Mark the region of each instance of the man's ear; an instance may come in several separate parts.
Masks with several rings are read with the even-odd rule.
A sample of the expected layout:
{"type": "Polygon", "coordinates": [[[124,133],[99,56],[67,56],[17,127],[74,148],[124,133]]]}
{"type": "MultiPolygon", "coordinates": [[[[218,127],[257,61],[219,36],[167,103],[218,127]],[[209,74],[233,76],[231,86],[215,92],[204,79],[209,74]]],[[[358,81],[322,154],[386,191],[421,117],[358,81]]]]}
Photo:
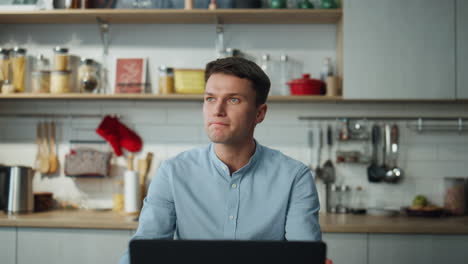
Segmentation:
{"type": "Polygon", "coordinates": [[[263,104],[259,106],[258,105],[257,109],[256,124],[258,124],[262,122],[265,118],[267,110],[267,105],[265,104],[263,104]]]}

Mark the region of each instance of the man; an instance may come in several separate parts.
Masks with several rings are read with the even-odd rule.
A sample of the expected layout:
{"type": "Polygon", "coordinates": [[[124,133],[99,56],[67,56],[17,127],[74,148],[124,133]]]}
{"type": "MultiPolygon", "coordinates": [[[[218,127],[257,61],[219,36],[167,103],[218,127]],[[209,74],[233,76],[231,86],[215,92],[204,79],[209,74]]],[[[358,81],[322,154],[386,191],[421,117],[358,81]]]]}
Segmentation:
{"type": "MultiPolygon", "coordinates": [[[[270,89],[270,81],[266,74],[253,62],[240,58],[225,58],[208,63],[206,67],[206,84],[203,109],[205,131],[212,142],[206,147],[186,151],[162,163],[149,188],[140,217],[139,227],[132,239],[174,239],[243,240],[321,240],[321,233],[318,221],[319,203],[317,193],[310,170],[302,163],[286,156],[278,151],[260,145],[253,137],[255,127],[264,120],[267,110],[266,100],[270,89]]],[[[125,254],[120,263],[128,263],[128,254],[125,254]]]]}

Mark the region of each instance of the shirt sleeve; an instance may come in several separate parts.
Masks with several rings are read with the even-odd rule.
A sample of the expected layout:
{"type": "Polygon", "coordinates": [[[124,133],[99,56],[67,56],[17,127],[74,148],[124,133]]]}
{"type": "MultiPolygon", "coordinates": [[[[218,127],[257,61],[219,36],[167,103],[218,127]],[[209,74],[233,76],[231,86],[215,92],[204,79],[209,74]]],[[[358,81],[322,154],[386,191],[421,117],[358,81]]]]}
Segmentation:
{"type": "Polygon", "coordinates": [[[320,207],[316,187],[310,169],[305,166],[301,166],[297,175],[296,176],[291,190],[286,218],[285,235],[286,240],[311,241],[321,241],[321,232],[318,218],[318,214],[320,207]]]}
{"type": "MultiPolygon", "coordinates": [[[[139,218],[139,224],[136,232],[131,239],[173,239],[176,226],[176,218],[172,188],[172,182],[170,173],[165,162],[163,162],[157,172],[150,184],[146,198],[144,200],[142,209],[139,218]]],[[[126,264],[130,263],[128,249],[122,257],[119,263],[122,264],[126,264]]]]}

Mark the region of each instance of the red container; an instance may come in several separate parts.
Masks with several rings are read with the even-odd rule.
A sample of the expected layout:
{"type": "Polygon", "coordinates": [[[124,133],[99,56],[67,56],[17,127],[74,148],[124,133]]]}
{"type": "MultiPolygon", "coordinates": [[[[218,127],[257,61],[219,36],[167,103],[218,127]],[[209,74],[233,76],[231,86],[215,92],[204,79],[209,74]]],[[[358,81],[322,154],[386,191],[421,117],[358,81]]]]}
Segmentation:
{"type": "Polygon", "coordinates": [[[322,88],[324,84],[321,80],[315,79],[310,78],[310,74],[303,74],[301,79],[294,79],[290,81],[287,83],[290,87],[291,95],[318,95],[322,94],[322,88]]]}

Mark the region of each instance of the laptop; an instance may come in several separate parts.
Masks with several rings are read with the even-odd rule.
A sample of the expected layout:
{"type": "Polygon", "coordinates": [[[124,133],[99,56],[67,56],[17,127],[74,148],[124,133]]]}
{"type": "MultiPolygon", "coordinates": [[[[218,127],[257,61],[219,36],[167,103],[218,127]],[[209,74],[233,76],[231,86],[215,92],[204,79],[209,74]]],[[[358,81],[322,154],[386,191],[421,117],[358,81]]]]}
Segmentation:
{"type": "Polygon", "coordinates": [[[274,241],[223,241],[201,240],[132,240],[130,243],[130,263],[133,264],[238,264],[270,264],[274,263],[289,264],[324,264],[326,257],[326,244],[322,242],[274,241]]]}

